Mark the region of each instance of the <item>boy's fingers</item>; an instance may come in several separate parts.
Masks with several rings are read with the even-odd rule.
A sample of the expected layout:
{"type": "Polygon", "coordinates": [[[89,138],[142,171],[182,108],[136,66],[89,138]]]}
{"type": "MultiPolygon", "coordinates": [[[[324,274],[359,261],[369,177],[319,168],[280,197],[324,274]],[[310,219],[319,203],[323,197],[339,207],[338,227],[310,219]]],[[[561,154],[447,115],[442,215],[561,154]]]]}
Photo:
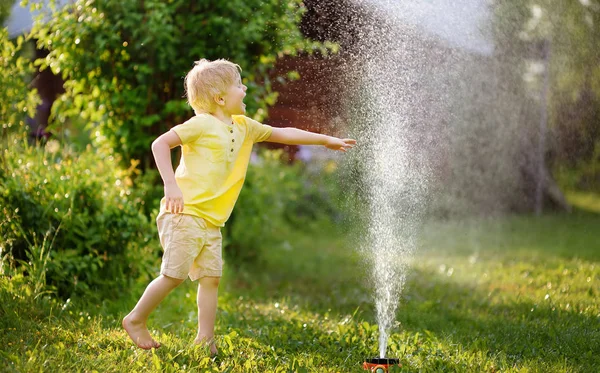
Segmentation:
{"type": "Polygon", "coordinates": [[[176,214],[179,213],[183,212],[184,206],[183,199],[179,198],[170,198],[168,197],[165,204],[166,210],[176,214]]]}

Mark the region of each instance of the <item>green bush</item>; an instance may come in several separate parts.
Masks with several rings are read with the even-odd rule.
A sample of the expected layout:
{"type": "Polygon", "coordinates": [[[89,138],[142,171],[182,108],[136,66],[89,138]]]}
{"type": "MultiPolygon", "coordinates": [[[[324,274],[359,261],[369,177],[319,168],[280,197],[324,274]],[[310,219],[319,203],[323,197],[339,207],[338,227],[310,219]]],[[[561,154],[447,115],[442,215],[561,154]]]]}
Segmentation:
{"type": "Polygon", "coordinates": [[[31,61],[23,56],[26,44],[25,40],[22,36],[11,42],[9,38],[7,29],[4,28],[0,30],[0,88],[0,125],[1,129],[0,138],[2,141],[2,147],[5,148],[9,146],[8,142],[8,133],[22,133],[26,130],[25,121],[28,116],[33,117],[35,113],[35,109],[40,100],[37,94],[36,90],[31,90],[28,86],[35,69],[31,61]]]}
{"type": "MultiPolygon", "coordinates": [[[[238,63],[244,70],[242,74],[248,89],[248,109],[259,120],[266,117],[267,107],[274,104],[278,94],[272,90],[273,68],[278,58],[304,51],[320,50],[326,52],[322,44],[308,41],[301,34],[298,27],[304,8],[300,0],[284,1],[244,0],[215,1],[103,0],[77,0],[61,8],[34,27],[33,35],[38,41],[38,46],[49,49],[49,55],[38,61],[41,68],[48,68],[65,79],[66,93],[54,104],[55,130],[60,131],[61,126],[69,121],[76,121],[91,130],[96,145],[121,154],[126,163],[131,159],[140,159],[144,170],[153,162],[148,151],[151,142],[170,127],[187,119],[192,113],[184,98],[183,78],[196,60],[226,58],[238,63]]],[[[276,79],[288,79],[284,75],[276,79]]]]}
{"type": "Polygon", "coordinates": [[[63,147],[55,140],[51,140],[43,147],[29,145],[25,139],[14,141],[10,149],[4,149],[4,162],[0,170],[0,203],[4,220],[0,226],[0,244],[13,259],[25,261],[26,267],[45,272],[47,284],[56,290],[60,296],[66,297],[79,293],[96,293],[103,294],[147,274],[153,268],[157,257],[154,224],[143,211],[147,194],[153,188],[152,184],[138,183],[144,187],[134,189],[133,182],[138,175],[135,163],[128,169],[119,168],[119,158],[108,156],[104,158],[90,148],[80,153],[75,153],[67,147],[63,147]]]}
{"type": "Polygon", "coordinates": [[[10,12],[11,8],[15,1],[11,0],[0,0],[0,25],[3,25],[6,20],[10,17],[10,12]]]}
{"type": "Polygon", "coordinates": [[[300,162],[289,164],[282,160],[283,151],[263,150],[256,161],[249,165],[245,183],[235,208],[224,229],[224,249],[226,259],[235,264],[261,262],[267,254],[265,250],[282,243],[285,238],[281,233],[286,231],[285,226],[301,230],[306,226],[325,220],[332,219],[340,220],[342,216],[339,202],[341,193],[337,180],[338,175],[332,167],[310,171],[300,162]]]}

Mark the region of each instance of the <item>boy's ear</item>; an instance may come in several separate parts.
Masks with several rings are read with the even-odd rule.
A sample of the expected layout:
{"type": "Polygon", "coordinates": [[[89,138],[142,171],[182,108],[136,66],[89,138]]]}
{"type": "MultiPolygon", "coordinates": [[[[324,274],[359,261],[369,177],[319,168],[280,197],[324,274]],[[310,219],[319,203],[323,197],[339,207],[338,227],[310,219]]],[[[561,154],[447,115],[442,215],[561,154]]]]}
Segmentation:
{"type": "Polygon", "coordinates": [[[214,94],[214,99],[217,104],[217,105],[221,105],[221,106],[225,104],[225,101],[223,97],[219,94],[215,95],[214,94]]]}

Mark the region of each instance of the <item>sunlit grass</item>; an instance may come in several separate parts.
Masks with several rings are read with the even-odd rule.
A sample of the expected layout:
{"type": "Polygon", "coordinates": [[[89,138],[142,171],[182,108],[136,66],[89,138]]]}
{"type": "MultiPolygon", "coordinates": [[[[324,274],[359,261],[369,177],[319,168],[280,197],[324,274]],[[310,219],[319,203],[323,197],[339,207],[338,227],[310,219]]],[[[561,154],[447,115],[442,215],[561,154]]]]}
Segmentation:
{"type": "MultiPolygon", "coordinates": [[[[77,300],[66,306],[49,303],[33,308],[25,296],[19,297],[9,290],[5,278],[2,287],[0,366],[9,371],[172,372],[188,371],[251,372],[361,372],[363,358],[377,356],[377,328],[370,291],[366,281],[369,272],[352,241],[332,227],[323,227],[310,233],[282,232],[288,240],[282,246],[268,248],[268,262],[258,266],[235,269],[227,266],[220,293],[217,329],[220,357],[211,360],[205,350],[191,345],[196,331],[195,284],[187,282],[170,295],[151,317],[149,327],[164,346],[154,352],[135,349],[119,326],[120,320],[144,289],[116,289],[115,297],[104,305],[81,308],[77,300]]],[[[577,212],[573,214],[430,223],[425,226],[398,311],[398,324],[390,335],[388,356],[401,358],[403,372],[594,372],[600,367],[600,306],[598,301],[600,285],[600,214],[577,212]]]]}
{"type": "Polygon", "coordinates": [[[569,203],[575,207],[582,210],[596,213],[600,213],[600,194],[598,193],[577,191],[567,191],[565,195],[569,203]]]}

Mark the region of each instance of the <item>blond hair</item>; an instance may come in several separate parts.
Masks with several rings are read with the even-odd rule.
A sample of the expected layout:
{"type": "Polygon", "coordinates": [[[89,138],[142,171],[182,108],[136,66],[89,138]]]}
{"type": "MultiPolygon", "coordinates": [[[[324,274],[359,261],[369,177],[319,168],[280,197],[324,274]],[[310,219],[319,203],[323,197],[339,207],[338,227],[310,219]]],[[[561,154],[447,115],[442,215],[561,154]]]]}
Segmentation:
{"type": "Polygon", "coordinates": [[[220,59],[212,61],[206,59],[195,61],[194,66],[187,74],[184,81],[185,90],[189,105],[193,108],[196,114],[213,112],[216,104],[214,99],[216,95],[225,93],[230,86],[237,83],[240,79],[241,67],[238,65],[224,59],[220,59]]]}

